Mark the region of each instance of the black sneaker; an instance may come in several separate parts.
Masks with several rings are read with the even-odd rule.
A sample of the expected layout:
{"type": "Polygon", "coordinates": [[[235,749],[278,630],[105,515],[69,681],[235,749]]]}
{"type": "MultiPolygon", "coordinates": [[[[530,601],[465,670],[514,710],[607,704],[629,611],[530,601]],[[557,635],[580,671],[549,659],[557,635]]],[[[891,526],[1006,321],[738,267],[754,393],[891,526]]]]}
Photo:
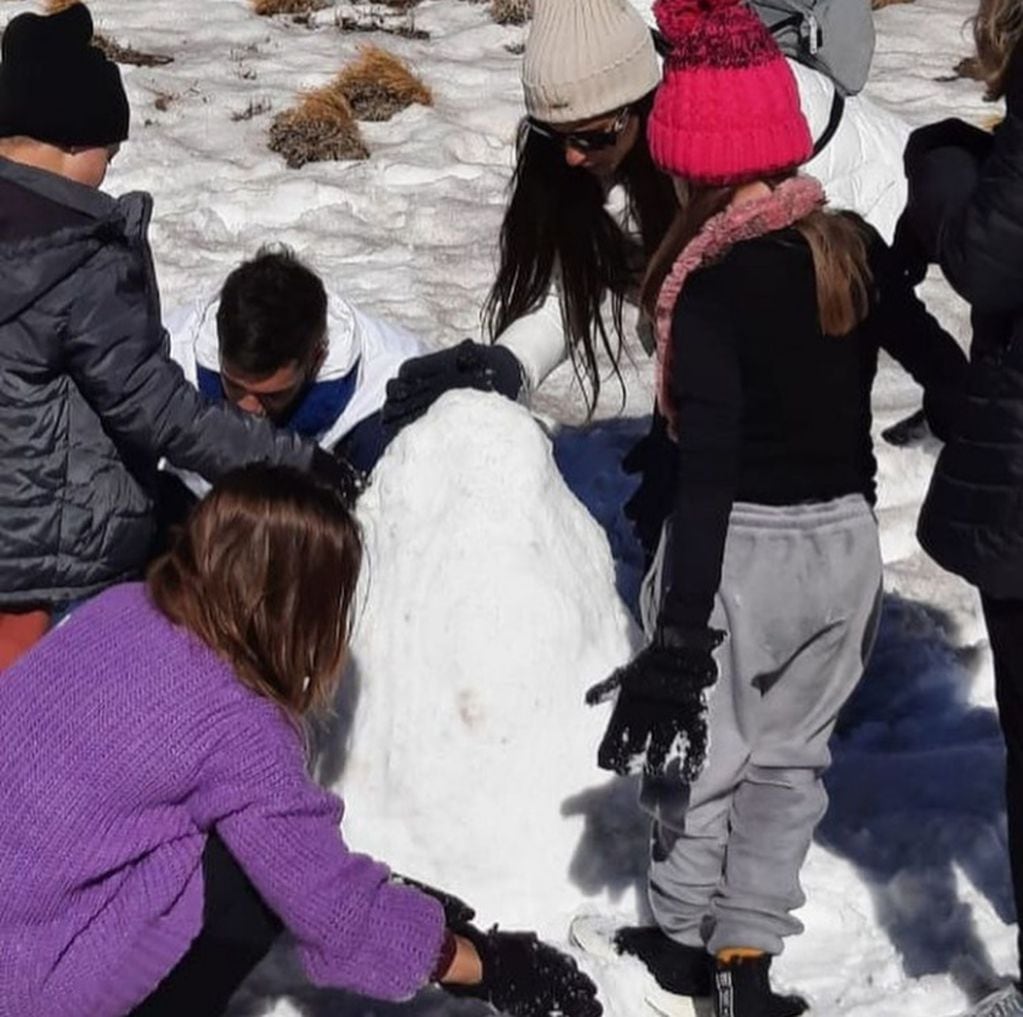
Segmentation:
{"type": "Polygon", "coordinates": [[[614,935],[614,943],[619,953],[634,955],[645,965],[662,988],[673,994],[694,997],[706,997],[711,995],[712,987],[713,959],[705,949],[680,944],[670,938],[657,927],[624,927],[614,935]]]}
{"type": "Polygon", "coordinates": [[[611,919],[600,916],[580,916],[571,923],[570,934],[572,942],[591,956],[611,965],[617,958],[632,957],[641,965],[645,975],[641,992],[645,1008],[636,1013],[652,1013],[664,1017],[710,1017],[713,967],[713,959],[705,950],[681,945],[670,939],[656,927],[620,927],[611,919]]]}
{"type": "Polygon", "coordinates": [[[809,1009],[809,1004],[802,997],[777,995],[773,992],[770,985],[769,972],[772,958],[767,954],[756,957],[737,959],[726,964],[721,962],[716,963],[713,988],[715,1017],[798,1017],[809,1009]]]}

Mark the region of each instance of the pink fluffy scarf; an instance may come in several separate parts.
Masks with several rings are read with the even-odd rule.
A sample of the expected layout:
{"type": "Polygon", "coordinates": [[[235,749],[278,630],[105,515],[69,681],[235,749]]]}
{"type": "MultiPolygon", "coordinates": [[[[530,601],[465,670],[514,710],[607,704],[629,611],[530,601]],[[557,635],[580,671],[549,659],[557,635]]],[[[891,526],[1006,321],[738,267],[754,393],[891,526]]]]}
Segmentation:
{"type": "Polygon", "coordinates": [[[709,219],[679,255],[661,287],[656,305],[655,324],[657,344],[657,400],[660,411],[666,418],[671,436],[676,439],[676,410],[670,397],[672,346],[671,337],[674,309],[685,282],[692,272],[722,258],[735,244],[786,228],[822,206],[826,199],[821,183],[810,177],[800,176],[785,180],[768,195],[727,209],[709,219]]]}

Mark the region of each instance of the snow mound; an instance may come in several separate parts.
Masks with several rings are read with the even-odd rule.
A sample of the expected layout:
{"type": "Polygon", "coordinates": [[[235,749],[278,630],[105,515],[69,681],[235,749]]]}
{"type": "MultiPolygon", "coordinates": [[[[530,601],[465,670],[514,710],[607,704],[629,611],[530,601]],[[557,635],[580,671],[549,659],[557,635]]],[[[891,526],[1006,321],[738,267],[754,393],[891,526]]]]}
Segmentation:
{"type": "Polygon", "coordinates": [[[477,908],[481,921],[546,930],[563,937],[572,912],[602,889],[592,856],[608,849],[593,838],[602,812],[620,816],[622,785],[596,768],[596,748],[607,719],[607,708],[586,708],[584,690],[630,657],[640,635],[616,592],[614,565],[604,533],[565,485],[554,462],[549,438],[524,408],[495,396],[455,391],[399,436],[377,468],[358,510],[367,543],[362,595],[341,714],[352,727],[335,735],[321,773],[347,801],[344,831],[352,848],[376,855],[398,871],[457,893],[477,908]]]}

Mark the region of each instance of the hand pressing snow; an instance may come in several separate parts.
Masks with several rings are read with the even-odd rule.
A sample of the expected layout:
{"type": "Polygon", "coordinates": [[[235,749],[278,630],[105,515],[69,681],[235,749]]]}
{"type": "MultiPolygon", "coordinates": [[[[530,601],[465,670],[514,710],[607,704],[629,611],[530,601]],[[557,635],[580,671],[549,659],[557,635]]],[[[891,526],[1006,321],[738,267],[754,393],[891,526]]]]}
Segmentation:
{"type": "Polygon", "coordinates": [[[481,999],[488,1003],[499,1013],[515,1017],[601,1017],[603,1009],[596,997],[596,986],[577,966],[572,958],[540,940],[531,932],[502,932],[495,928],[486,933],[469,926],[454,931],[470,940],[479,954],[483,968],[483,980],[479,986],[444,986],[451,994],[481,999]]]}

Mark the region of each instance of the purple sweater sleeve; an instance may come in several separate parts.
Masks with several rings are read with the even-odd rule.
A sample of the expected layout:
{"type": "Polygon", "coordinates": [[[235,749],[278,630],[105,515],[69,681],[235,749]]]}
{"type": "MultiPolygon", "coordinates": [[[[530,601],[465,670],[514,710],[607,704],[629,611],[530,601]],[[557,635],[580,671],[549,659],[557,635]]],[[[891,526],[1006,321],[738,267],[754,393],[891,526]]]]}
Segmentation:
{"type": "Polygon", "coordinates": [[[338,798],[320,789],[307,774],[299,738],[268,702],[259,722],[244,734],[236,727],[230,745],[221,740],[211,764],[217,774],[208,774],[196,799],[197,821],[204,827],[214,827],[264,899],[296,939],[302,964],[313,982],[387,1000],[407,1000],[427,984],[438,961],[445,933],[443,910],[436,901],[408,887],[391,884],[387,867],[347,849],[339,828],[344,806],[338,798]]]}

